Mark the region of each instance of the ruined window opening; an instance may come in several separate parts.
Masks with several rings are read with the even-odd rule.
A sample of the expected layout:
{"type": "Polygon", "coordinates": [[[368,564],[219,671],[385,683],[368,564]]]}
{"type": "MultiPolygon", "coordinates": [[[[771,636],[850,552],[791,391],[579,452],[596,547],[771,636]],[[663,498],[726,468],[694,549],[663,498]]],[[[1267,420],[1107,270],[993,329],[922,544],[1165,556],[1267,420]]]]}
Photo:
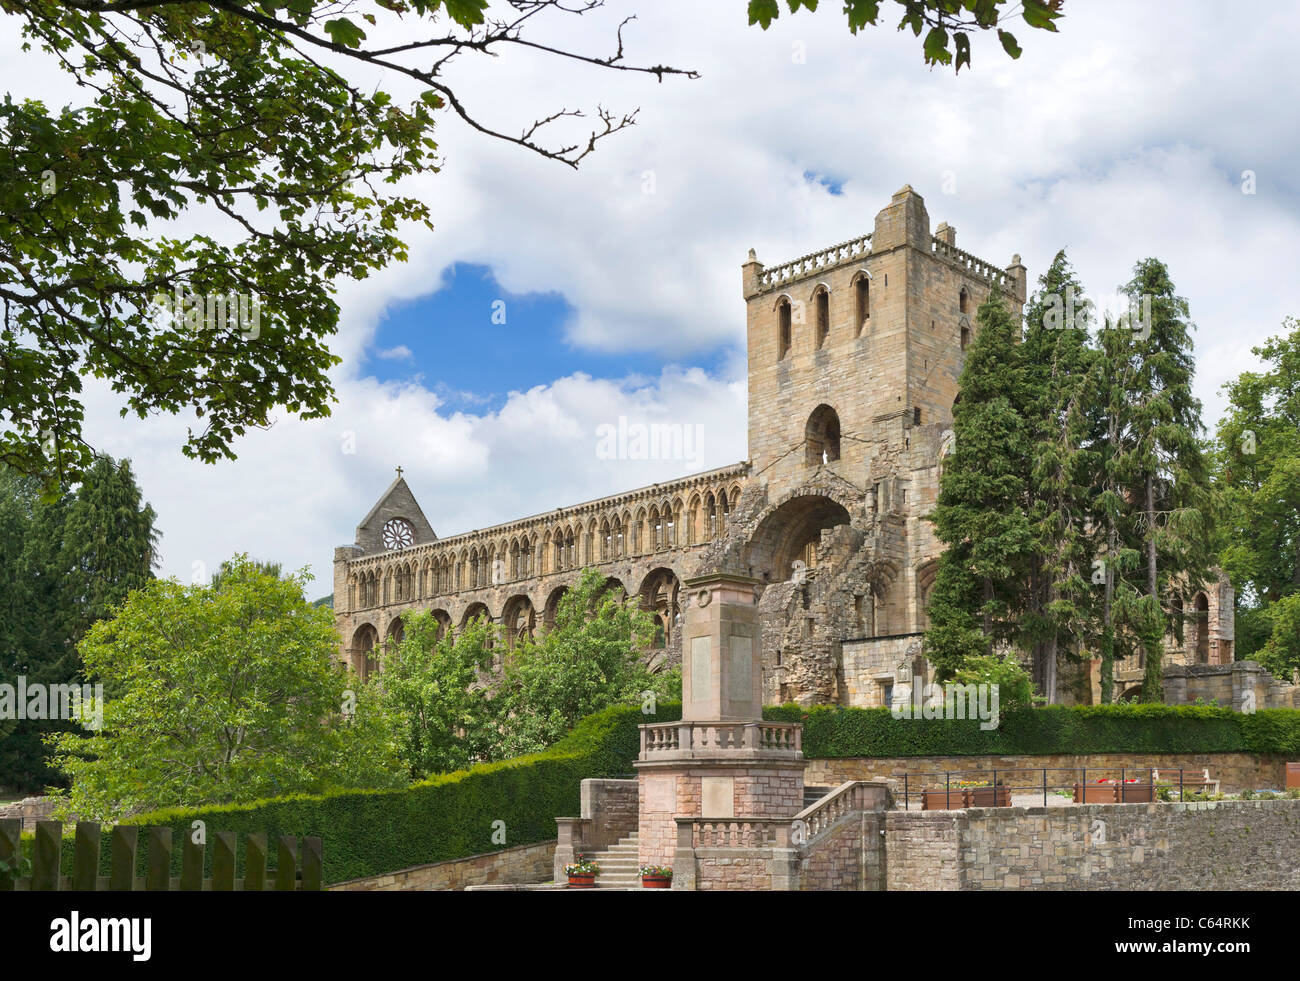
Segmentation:
{"type": "Polygon", "coordinates": [[[855,282],[855,306],[856,314],[855,318],[856,328],[856,334],[860,335],[870,314],[870,279],[863,273],[855,282]]]}
{"type": "Polygon", "coordinates": [[[820,405],[810,416],[805,428],[806,456],[805,463],[809,466],[826,464],[840,460],[840,425],[837,413],[830,406],[820,405]]]}
{"type": "Polygon", "coordinates": [[[830,326],[829,317],[829,291],[823,288],[816,293],[815,304],[817,331],[817,343],[819,348],[823,347],[829,335],[830,326]]]}
{"type": "Polygon", "coordinates": [[[782,299],[778,306],[779,332],[779,360],[786,358],[790,351],[792,345],[791,306],[788,299],[782,299]]]}

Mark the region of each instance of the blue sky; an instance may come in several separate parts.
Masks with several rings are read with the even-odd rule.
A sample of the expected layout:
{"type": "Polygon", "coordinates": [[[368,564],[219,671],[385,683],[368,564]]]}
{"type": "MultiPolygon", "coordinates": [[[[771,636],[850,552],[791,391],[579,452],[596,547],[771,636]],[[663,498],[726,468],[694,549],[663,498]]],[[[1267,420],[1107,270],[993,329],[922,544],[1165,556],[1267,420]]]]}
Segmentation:
{"type": "MultiPolygon", "coordinates": [[[[571,343],[567,334],[576,310],[561,292],[511,293],[499,284],[490,266],[457,261],[444,271],[438,289],[425,296],[391,305],[379,322],[359,373],[381,382],[411,382],[437,393],[449,410],[488,411],[501,408],[510,392],[522,392],[578,371],[592,377],[621,379],[630,375],[657,376],[672,360],[652,351],[626,350],[608,353],[571,343]]],[[[710,352],[692,354],[691,363],[717,372],[731,345],[720,345],[710,352]]]]}

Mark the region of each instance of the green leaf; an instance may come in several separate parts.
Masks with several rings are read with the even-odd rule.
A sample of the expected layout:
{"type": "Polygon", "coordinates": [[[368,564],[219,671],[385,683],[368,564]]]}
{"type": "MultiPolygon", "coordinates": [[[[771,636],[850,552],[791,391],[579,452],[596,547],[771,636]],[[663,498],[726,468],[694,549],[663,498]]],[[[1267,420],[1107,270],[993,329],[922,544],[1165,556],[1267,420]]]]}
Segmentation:
{"type": "Polygon", "coordinates": [[[346,18],[337,18],[325,22],[324,29],[334,43],[350,48],[358,48],[367,35],[363,30],[346,18]]]}
{"type": "Polygon", "coordinates": [[[1015,37],[1009,32],[999,29],[997,33],[1000,41],[1007,54],[1014,59],[1018,59],[1022,52],[1016,41],[1015,37]]]}
{"type": "Polygon", "coordinates": [[[780,10],[777,0],[749,0],[748,11],[749,25],[759,24],[763,30],[767,30],[773,20],[779,18],[780,10]]]}

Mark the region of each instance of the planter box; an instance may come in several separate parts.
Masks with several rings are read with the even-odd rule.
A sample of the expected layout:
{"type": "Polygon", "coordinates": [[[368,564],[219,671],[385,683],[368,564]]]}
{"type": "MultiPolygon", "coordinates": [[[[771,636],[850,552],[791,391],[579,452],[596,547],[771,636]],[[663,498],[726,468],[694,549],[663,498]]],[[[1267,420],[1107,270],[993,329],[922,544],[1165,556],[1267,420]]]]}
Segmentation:
{"type": "Polygon", "coordinates": [[[1080,784],[1076,783],[1073,788],[1074,793],[1073,802],[1077,804],[1112,804],[1117,802],[1116,791],[1117,784],[1080,784]]]}
{"type": "Polygon", "coordinates": [[[641,876],[641,883],[643,888],[666,889],[671,888],[671,878],[666,876],[641,876]]]}
{"type": "Polygon", "coordinates": [[[595,888],[595,874],[570,874],[568,877],[568,888],[595,888]]]}
{"type": "Polygon", "coordinates": [[[994,786],[996,787],[974,788],[967,790],[968,807],[1006,807],[1011,806],[1009,787],[1003,786],[994,786]]]}
{"type": "Polygon", "coordinates": [[[967,790],[953,788],[950,792],[943,789],[929,789],[922,791],[922,810],[936,810],[959,809],[968,806],[967,790]]]}
{"type": "Polygon", "coordinates": [[[1129,784],[1117,785],[1121,790],[1119,803],[1152,803],[1155,799],[1152,785],[1148,783],[1129,784]]]}

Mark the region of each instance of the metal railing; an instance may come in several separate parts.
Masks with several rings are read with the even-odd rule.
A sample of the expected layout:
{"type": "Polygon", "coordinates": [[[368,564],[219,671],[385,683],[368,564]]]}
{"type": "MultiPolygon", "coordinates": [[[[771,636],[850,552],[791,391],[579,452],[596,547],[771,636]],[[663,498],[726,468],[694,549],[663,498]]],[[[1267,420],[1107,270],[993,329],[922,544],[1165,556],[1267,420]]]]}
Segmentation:
{"type": "Polygon", "coordinates": [[[1115,803],[1156,801],[1163,791],[1183,802],[1189,793],[1203,793],[1211,787],[1218,791],[1220,782],[1210,776],[1207,768],[1120,767],[1043,767],[1039,768],[995,768],[988,770],[936,771],[918,774],[904,774],[902,782],[903,809],[909,810],[912,797],[920,796],[924,807],[927,793],[942,800],[946,806],[940,809],[957,809],[969,806],[1011,806],[1011,794],[1041,794],[1043,805],[1047,807],[1049,794],[1068,790],[1077,797],[1077,788],[1083,788],[1081,803],[1101,803],[1088,800],[1087,788],[1112,788],[1115,803]],[[1007,804],[970,805],[968,792],[992,789],[995,802],[1006,791],[1007,804]],[[1048,782],[1048,773],[1064,773],[1078,776],[1065,784],[1048,782]],[[1008,781],[1013,774],[1036,774],[1037,778],[1017,785],[1008,781]],[[1146,779],[1129,776],[1134,773],[1145,775],[1146,779]],[[936,778],[941,778],[941,785],[936,786],[936,778]],[[1118,780],[1110,776],[1117,772],[1118,780]]]}

